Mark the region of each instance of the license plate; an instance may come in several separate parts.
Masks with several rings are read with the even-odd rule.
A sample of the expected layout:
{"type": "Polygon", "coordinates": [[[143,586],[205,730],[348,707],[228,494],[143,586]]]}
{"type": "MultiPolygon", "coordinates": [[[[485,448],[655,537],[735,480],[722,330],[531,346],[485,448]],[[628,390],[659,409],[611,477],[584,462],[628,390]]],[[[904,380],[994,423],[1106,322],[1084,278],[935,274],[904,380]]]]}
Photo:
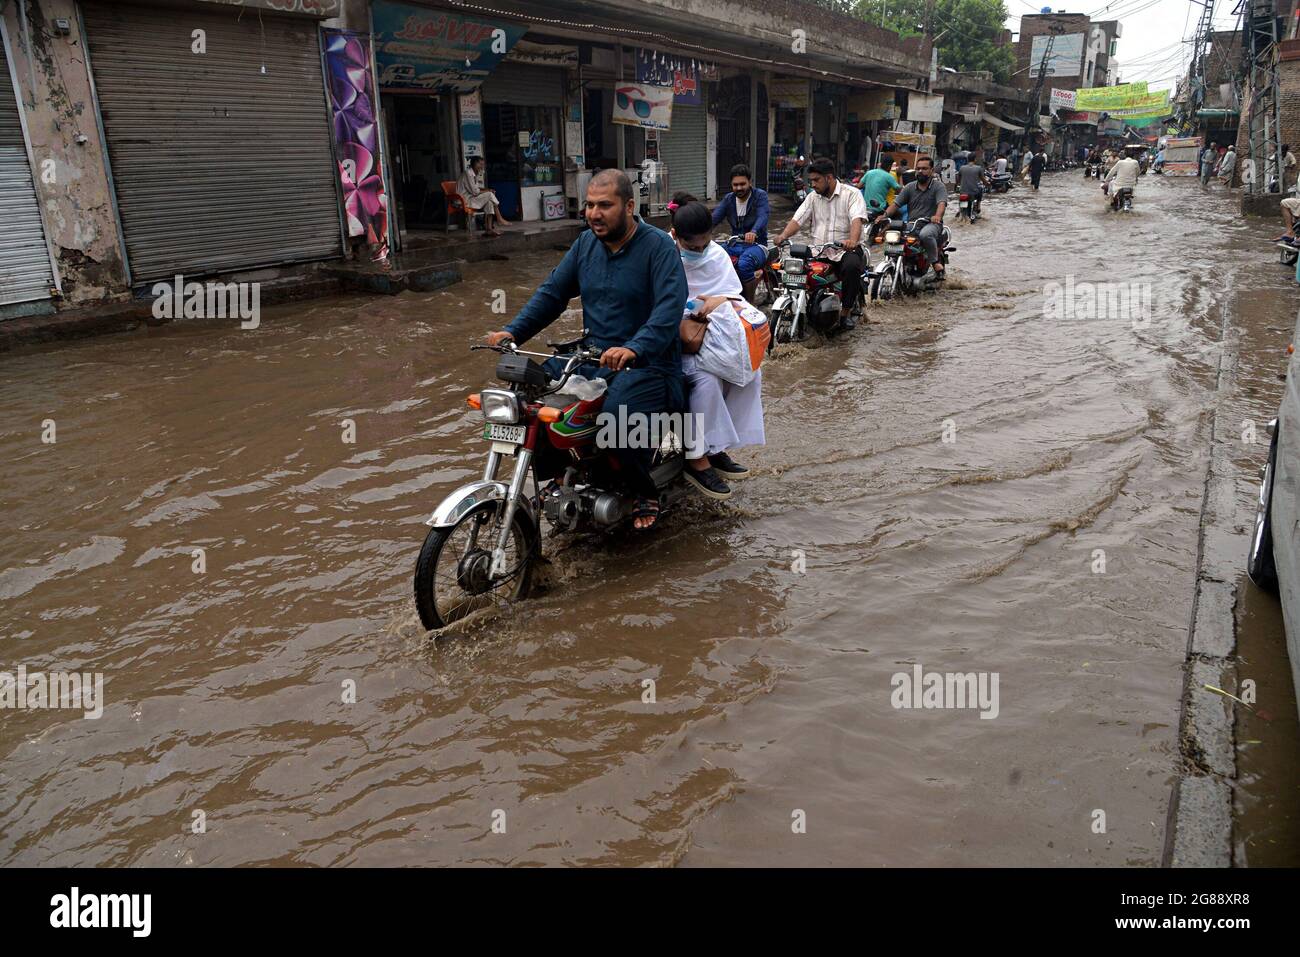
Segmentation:
{"type": "Polygon", "coordinates": [[[886,245],[885,251],[887,255],[901,255],[903,251],[903,245],[886,245]]]}
{"type": "Polygon", "coordinates": [[[485,427],[483,435],[485,439],[515,444],[523,444],[526,436],[526,426],[506,425],[489,423],[485,427]]]}
{"type": "Polygon", "coordinates": [[[969,201],[962,201],[960,205],[962,210],[968,209],[970,205],[969,201]]]}

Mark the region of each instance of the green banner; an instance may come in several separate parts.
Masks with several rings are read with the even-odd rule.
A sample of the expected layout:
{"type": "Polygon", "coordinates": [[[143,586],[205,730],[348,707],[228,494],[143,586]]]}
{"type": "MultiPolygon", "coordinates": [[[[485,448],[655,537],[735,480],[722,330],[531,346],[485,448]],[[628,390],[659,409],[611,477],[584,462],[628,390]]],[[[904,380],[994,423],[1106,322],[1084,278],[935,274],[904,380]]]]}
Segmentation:
{"type": "Polygon", "coordinates": [[[1076,90],[1075,108],[1082,111],[1109,111],[1134,105],[1132,101],[1147,97],[1148,93],[1146,80],[1114,86],[1087,88],[1076,90]]]}

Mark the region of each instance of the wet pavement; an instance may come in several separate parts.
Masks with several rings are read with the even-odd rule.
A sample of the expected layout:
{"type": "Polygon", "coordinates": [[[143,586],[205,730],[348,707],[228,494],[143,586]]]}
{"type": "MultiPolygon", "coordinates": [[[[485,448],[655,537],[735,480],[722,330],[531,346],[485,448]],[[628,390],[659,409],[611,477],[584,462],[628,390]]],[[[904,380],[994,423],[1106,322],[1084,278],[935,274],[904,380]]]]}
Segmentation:
{"type": "MultiPolygon", "coordinates": [[[[0,575],[6,669],[102,671],[107,702],[98,721],[54,711],[5,711],[0,725],[0,864],[562,864],[1159,865],[1170,791],[1180,765],[1177,726],[1224,317],[1241,338],[1235,403],[1262,425],[1276,407],[1294,315],[1294,282],[1265,244],[1274,224],[1239,221],[1233,198],[1190,181],[1144,177],[1132,217],[1113,217],[1079,173],[1061,173],[986,201],[981,223],[954,226],[953,276],[938,294],[876,306],[847,340],[782,346],[764,368],[767,447],[735,453],[754,470],[726,505],[692,500],[650,537],[552,539],[534,596],[507,613],[472,618],[435,643],[418,626],[409,583],[429,512],[449,490],[480,475],[487,450],[463,397],[490,383],[494,357],[467,348],[504,319],[491,310],[497,288],[514,312],[561,254],[548,248],[464,267],[465,281],[448,289],[265,308],[259,329],[202,321],[9,355],[2,362],[0,452],[7,463],[0,575]],[[998,712],[894,708],[893,675],[923,671],[997,673],[998,712]],[[1149,316],[1045,317],[1045,286],[1066,280],[1150,284],[1149,316]]],[[[1252,863],[1295,863],[1295,779],[1277,744],[1295,740],[1293,699],[1244,739],[1239,846],[1252,863]]],[[[1276,697],[1288,692],[1275,605],[1243,582],[1243,648],[1257,649],[1276,697]]],[[[1239,521],[1212,545],[1244,556],[1255,476],[1267,439],[1240,450],[1239,521]]],[[[575,312],[556,331],[580,328],[575,312]]]]}

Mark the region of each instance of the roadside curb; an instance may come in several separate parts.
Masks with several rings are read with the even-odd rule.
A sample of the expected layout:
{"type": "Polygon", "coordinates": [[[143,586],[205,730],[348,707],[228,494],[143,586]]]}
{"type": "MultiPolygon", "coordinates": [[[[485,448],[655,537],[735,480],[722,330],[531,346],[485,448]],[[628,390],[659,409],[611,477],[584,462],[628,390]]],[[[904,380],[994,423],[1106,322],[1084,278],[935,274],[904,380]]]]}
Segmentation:
{"type": "Polygon", "coordinates": [[[1230,394],[1235,373],[1236,342],[1227,329],[1226,309],[1211,429],[1211,448],[1204,486],[1198,539],[1196,584],[1189,630],[1179,729],[1180,769],[1171,796],[1163,862],[1164,867],[1230,867],[1233,862],[1233,785],[1237,776],[1234,708],[1232,697],[1237,691],[1236,635],[1237,569],[1215,567],[1205,543],[1230,516],[1235,493],[1234,467],[1223,445],[1230,440],[1224,400],[1230,394]]]}

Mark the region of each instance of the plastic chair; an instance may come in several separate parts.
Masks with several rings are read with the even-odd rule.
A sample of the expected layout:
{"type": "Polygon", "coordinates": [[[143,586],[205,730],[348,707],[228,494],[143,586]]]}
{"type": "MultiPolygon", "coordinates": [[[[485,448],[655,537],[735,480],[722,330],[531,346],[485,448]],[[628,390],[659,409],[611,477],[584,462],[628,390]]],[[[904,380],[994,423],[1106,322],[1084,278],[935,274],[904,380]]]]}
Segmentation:
{"type": "Polygon", "coordinates": [[[472,232],[476,219],[481,217],[485,214],[472,212],[467,206],[462,196],[457,192],[457,181],[442,181],[441,185],[446,201],[446,216],[445,231],[449,232],[453,226],[453,214],[464,218],[467,232],[472,232]]]}

